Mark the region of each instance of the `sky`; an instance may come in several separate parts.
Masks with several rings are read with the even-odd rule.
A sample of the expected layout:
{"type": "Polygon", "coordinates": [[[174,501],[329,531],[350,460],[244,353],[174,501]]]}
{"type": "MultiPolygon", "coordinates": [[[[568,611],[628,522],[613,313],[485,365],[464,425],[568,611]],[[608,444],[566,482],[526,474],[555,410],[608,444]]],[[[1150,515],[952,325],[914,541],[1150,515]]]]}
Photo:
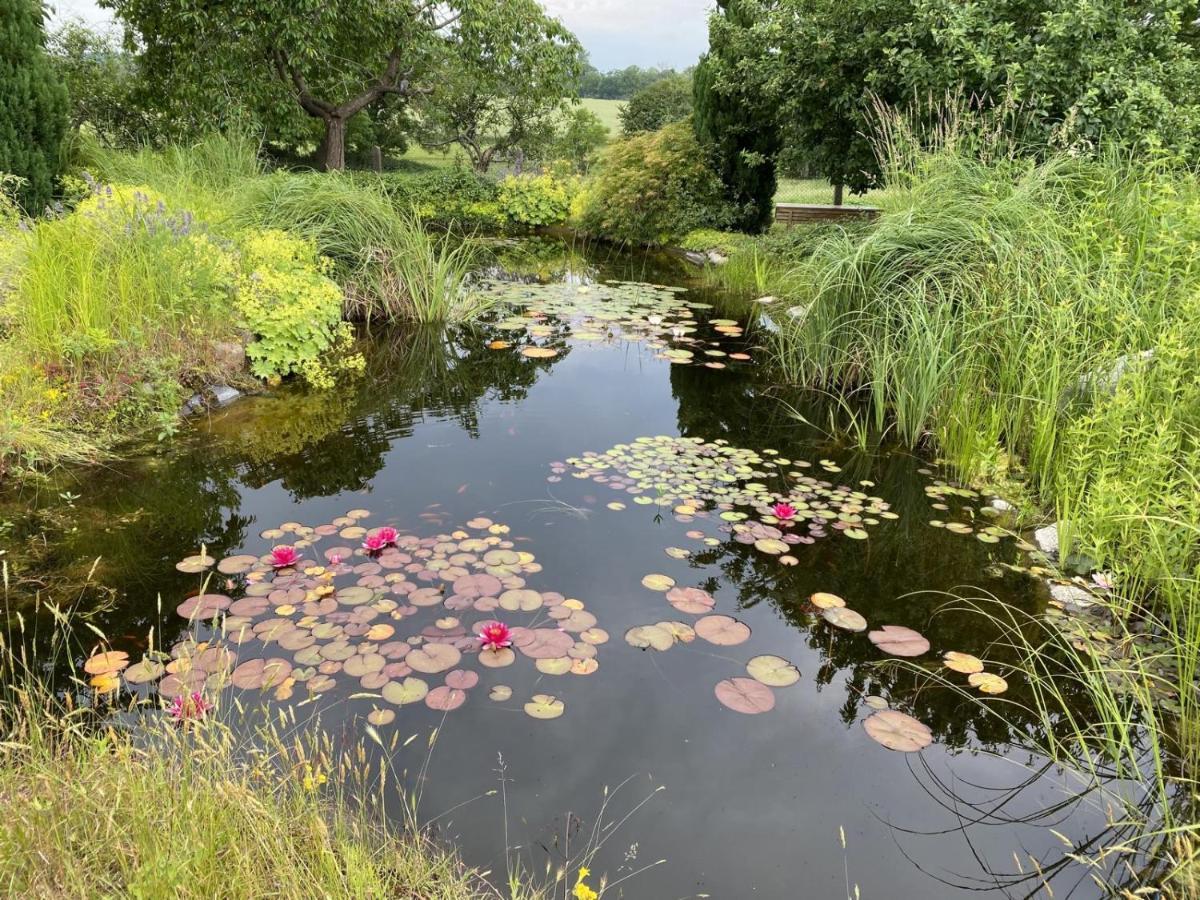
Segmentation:
{"type": "MultiPolygon", "coordinates": [[[[694,64],[707,45],[707,10],[713,5],[711,0],[542,0],[544,6],[573,30],[589,53],[593,64],[603,71],[633,65],[683,68],[694,64]]],[[[98,8],[94,0],[51,0],[56,20],[77,16],[94,25],[111,22],[111,13],[98,8]]]]}

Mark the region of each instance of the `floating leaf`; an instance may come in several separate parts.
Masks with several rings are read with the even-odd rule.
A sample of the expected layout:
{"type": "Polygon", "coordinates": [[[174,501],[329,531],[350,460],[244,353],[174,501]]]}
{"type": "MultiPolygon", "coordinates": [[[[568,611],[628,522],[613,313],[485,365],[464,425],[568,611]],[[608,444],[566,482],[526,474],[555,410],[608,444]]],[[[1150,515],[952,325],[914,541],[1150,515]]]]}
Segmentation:
{"type": "Polygon", "coordinates": [[[461,652],[451,644],[437,643],[428,643],[413,650],[405,657],[405,661],[414,671],[426,674],[434,674],[446,671],[455,667],[461,661],[461,652]]]}
{"type": "Polygon", "coordinates": [[[570,671],[573,660],[566,657],[561,658],[541,659],[536,660],[535,664],[538,671],[544,674],[559,676],[567,674],[570,671]]]}
{"type": "Polygon", "coordinates": [[[824,592],[818,592],[811,595],[810,602],[819,609],[841,608],[846,606],[845,600],[839,596],[835,594],[824,592]]]}
{"type": "Polygon", "coordinates": [[[493,687],[489,693],[489,699],[495,702],[504,702],[510,699],[512,695],[512,690],[510,686],[500,684],[493,687]]]}
{"type": "Polygon", "coordinates": [[[382,688],[381,693],[384,699],[396,705],[402,705],[420,702],[424,699],[429,690],[428,685],[424,680],[414,677],[408,677],[400,681],[391,681],[382,688]]]}
{"type": "Polygon", "coordinates": [[[510,649],[505,648],[498,650],[483,650],[479,653],[478,658],[481,665],[490,668],[497,668],[506,667],[513,664],[516,658],[514,652],[510,649]]]}
{"type": "Polygon", "coordinates": [[[801,674],[795,665],[780,657],[771,655],[761,655],[753,658],[747,663],[747,672],[751,677],[765,685],[773,687],[785,687],[795,684],[800,680],[801,674]]]}
{"type": "Polygon", "coordinates": [[[929,651],[930,647],[929,641],[916,631],[902,626],[885,625],[880,629],[869,632],[868,637],[871,642],[884,652],[894,656],[905,657],[914,657],[919,656],[929,651]]]}
{"type": "Polygon", "coordinates": [[[230,606],[232,601],[225,595],[204,593],[191,597],[179,604],[176,610],[179,615],[187,619],[200,620],[207,620],[230,606]]]}
{"type": "Polygon", "coordinates": [[[715,605],[715,600],[708,592],[699,588],[687,587],[673,587],[666,594],[667,601],[677,610],[684,613],[696,615],[701,615],[710,611],[715,605]]]}
{"type": "Polygon", "coordinates": [[[254,659],[241,664],[232,672],[231,681],[234,686],[246,690],[254,690],[274,687],[290,675],[293,667],[287,660],[274,658],[270,659],[254,659]]]}
{"type": "Polygon", "coordinates": [[[889,708],[889,702],[884,698],[877,695],[869,695],[864,698],[865,704],[872,709],[877,710],[884,710],[889,708]]]}
{"type": "Polygon", "coordinates": [[[445,681],[447,686],[459,690],[468,690],[476,686],[479,681],[479,676],[476,672],[464,670],[455,670],[447,674],[445,681]]]}
{"type": "Polygon", "coordinates": [[[368,714],[367,718],[370,724],[378,727],[382,727],[387,725],[394,721],[395,717],[395,712],[391,710],[375,708],[368,714]]]}
{"type": "Polygon", "coordinates": [[[187,574],[197,574],[205,571],[216,563],[215,559],[205,554],[199,554],[185,558],[176,564],[176,569],[181,572],[187,574]]]}
{"type": "Polygon", "coordinates": [[[979,672],[968,675],[969,684],[984,693],[996,695],[1004,693],[1008,687],[1007,681],[1002,677],[993,673],[979,672]]]}
{"type": "Polygon", "coordinates": [[[551,695],[537,694],[532,697],[531,701],[524,705],[525,712],[533,718],[546,720],[558,718],[565,712],[565,703],[551,695]]]}
{"type": "Polygon", "coordinates": [[[968,675],[982,673],[984,669],[984,662],[972,655],[955,651],[947,651],[943,657],[945,667],[959,673],[968,675]]]}
{"type": "Polygon", "coordinates": [[[695,626],[695,633],[705,640],[716,645],[727,646],[737,645],[748,640],[751,634],[751,629],[743,623],[731,617],[723,615],[708,615],[696,621],[695,626]]]}
{"type": "Polygon", "coordinates": [[[443,685],[430,690],[424,698],[426,705],[432,709],[440,711],[451,711],[460,707],[466,702],[466,692],[460,689],[456,689],[443,685]]]}
{"type": "Polygon", "coordinates": [[[775,697],[771,689],[762,683],[751,678],[736,677],[721,681],[715,687],[715,695],[723,705],[737,712],[745,714],[758,714],[770,711],[775,705],[775,697]]]}
{"type": "Polygon", "coordinates": [[[628,630],[625,635],[626,642],[635,648],[644,649],[650,648],[660,651],[666,651],[675,645],[675,639],[672,633],[668,630],[655,625],[644,625],[634,627],[628,630]]]}
{"type": "Polygon", "coordinates": [[[830,624],[838,628],[853,632],[861,632],[867,629],[867,622],[863,616],[855,611],[846,607],[833,607],[823,610],[822,617],[830,624]]]}
{"type": "Polygon", "coordinates": [[[546,359],[555,357],[559,354],[556,349],[530,346],[522,349],[522,355],[529,358],[540,359],[546,359]]]}
{"type": "Polygon", "coordinates": [[[651,590],[663,592],[667,591],[675,585],[675,581],[668,576],[659,574],[651,574],[645,576],[642,580],[642,585],[651,590]]]}
{"type": "Polygon", "coordinates": [[[163,676],[166,667],[160,662],[146,658],[125,670],[124,675],[127,682],[132,685],[138,685],[153,682],[163,676]]]}
{"type": "Polygon", "coordinates": [[[120,651],[110,651],[95,654],[85,661],[84,670],[87,674],[95,676],[118,673],[125,669],[129,664],[129,658],[127,653],[120,651]]]}
{"type": "Polygon", "coordinates": [[[917,752],[932,743],[932,732],[927,726],[915,719],[896,710],[887,709],[875,713],[864,720],[864,728],[870,737],[888,749],[903,752],[917,752]]]}

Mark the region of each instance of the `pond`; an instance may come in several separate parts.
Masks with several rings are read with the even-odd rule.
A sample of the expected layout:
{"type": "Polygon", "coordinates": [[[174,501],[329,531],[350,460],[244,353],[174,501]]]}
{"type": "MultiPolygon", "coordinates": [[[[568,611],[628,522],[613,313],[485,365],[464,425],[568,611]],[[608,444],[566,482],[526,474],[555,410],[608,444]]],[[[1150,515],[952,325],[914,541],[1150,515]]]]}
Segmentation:
{"type": "MultiPolygon", "coordinates": [[[[607,896],[650,898],[935,897],[1034,895],[1048,877],[1060,897],[1099,895],[1083,868],[1064,863],[1062,837],[1085,847],[1105,832],[1105,816],[1094,799],[1027,747],[1043,735],[1018,678],[1000,695],[975,690],[966,674],[942,667],[945,652],[981,657],[992,675],[1012,675],[994,629],[954,598],[992,596],[1031,614],[1045,603],[1038,581],[1021,572],[1021,550],[983,514],[984,499],[952,487],[929,461],[885,444],[863,451],[826,435],[829,409],[770,383],[761,339],[772,309],[705,289],[696,270],[672,256],[622,253],[543,238],[499,246],[490,289],[512,305],[475,328],[363,335],[367,372],[329,393],[288,386],[196,420],[164,443],[42,493],[39,527],[59,523],[42,567],[54,572],[91,570],[111,594],[95,622],[136,664],[152,628],[161,646],[220,637],[209,620],[223,613],[228,649],[161,684],[166,693],[217,682],[229,668],[243,705],[292,706],[301,726],[316,719],[340,742],[363,742],[369,723],[388,750],[366,739],[369,766],[381,758],[420,795],[421,817],[502,882],[507,846],[527,871],[559,866],[597,833],[602,841],[591,870],[623,882],[607,896]],[[876,729],[873,738],[863,723],[887,704],[927,728],[876,729]],[[495,619],[512,628],[513,649],[480,649],[476,631],[495,619]],[[284,543],[307,561],[295,569],[262,561],[284,543]],[[843,601],[874,629],[897,625],[891,641],[863,632],[843,601]],[[373,556],[360,547],[383,526],[396,529],[373,556]],[[209,597],[175,609],[206,584],[209,597]],[[914,740],[920,753],[887,749],[914,740]]],[[[158,671],[137,668],[123,689],[151,693],[158,671]]]]}

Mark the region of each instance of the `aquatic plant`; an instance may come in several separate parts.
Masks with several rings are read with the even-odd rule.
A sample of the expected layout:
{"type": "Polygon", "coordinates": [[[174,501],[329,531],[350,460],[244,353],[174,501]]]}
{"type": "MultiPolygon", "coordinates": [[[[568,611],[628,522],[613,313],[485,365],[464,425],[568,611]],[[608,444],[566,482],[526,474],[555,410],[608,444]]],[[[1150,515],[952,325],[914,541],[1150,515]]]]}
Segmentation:
{"type": "Polygon", "coordinates": [[[481,644],[481,649],[495,651],[506,649],[512,646],[511,630],[503,622],[494,621],[484,625],[478,634],[481,644]]]}
{"type": "Polygon", "coordinates": [[[197,690],[189,694],[181,694],[173,699],[167,711],[169,716],[181,725],[191,722],[205,719],[213,707],[211,703],[207,701],[202,693],[197,690]]]}
{"type": "Polygon", "coordinates": [[[270,555],[270,562],[272,566],[277,569],[289,567],[294,565],[299,561],[300,557],[295,548],[289,545],[280,545],[273,548],[270,555]]]}

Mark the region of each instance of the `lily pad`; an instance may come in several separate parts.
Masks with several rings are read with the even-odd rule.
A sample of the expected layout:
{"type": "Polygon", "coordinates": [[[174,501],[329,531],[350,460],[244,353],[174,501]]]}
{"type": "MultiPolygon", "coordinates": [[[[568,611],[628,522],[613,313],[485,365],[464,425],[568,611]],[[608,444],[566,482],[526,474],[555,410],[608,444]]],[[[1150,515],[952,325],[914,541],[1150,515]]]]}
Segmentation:
{"type": "Polygon", "coordinates": [[[715,687],[714,691],[717,698],[723,705],[737,712],[745,714],[761,714],[769,711],[775,707],[775,697],[773,691],[763,683],[751,678],[737,677],[721,681],[715,687]]]}
{"type": "Polygon", "coordinates": [[[432,709],[440,711],[451,711],[462,706],[466,700],[466,691],[443,685],[429,691],[424,698],[426,705],[432,709]]]}
{"type": "Polygon", "coordinates": [[[753,658],[747,663],[747,672],[751,677],[765,685],[772,687],[785,687],[793,685],[800,680],[801,674],[795,665],[780,657],[772,655],[761,655],[753,658]]]}
{"type": "Polygon", "coordinates": [[[176,569],[181,572],[187,574],[198,574],[203,572],[212,567],[217,562],[214,558],[205,554],[198,554],[185,558],[176,564],[176,569]]]}
{"type": "Polygon", "coordinates": [[[901,626],[885,625],[880,629],[869,632],[868,637],[870,641],[887,654],[900,657],[916,657],[928,652],[930,648],[930,643],[926,638],[914,630],[901,626]]]}
{"type": "Polygon", "coordinates": [[[689,614],[700,615],[710,612],[715,607],[715,599],[706,591],[699,588],[689,587],[672,587],[666,594],[667,601],[678,611],[689,614]]]}
{"type": "Polygon", "coordinates": [[[405,705],[420,702],[425,698],[429,691],[428,685],[424,680],[414,677],[408,677],[400,681],[391,681],[382,688],[381,693],[384,699],[396,705],[405,705]]]}
{"type": "Polygon", "coordinates": [[[651,590],[663,592],[667,591],[675,585],[675,581],[668,576],[660,574],[652,574],[645,576],[642,580],[642,585],[651,590]]]}
{"type": "Polygon", "coordinates": [[[731,617],[723,615],[710,615],[697,620],[694,627],[697,635],[710,643],[722,646],[731,646],[743,643],[751,637],[751,629],[745,624],[731,617]]]}
{"type": "Polygon", "coordinates": [[[984,672],[984,663],[975,656],[957,651],[947,651],[943,657],[945,667],[959,673],[969,675],[984,672]]]}
{"type": "Polygon", "coordinates": [[[375,708],[367,715],[368,722],[372,725],[378,727],[386,726],[395,720],[395,712],[391,710],[375,708]]]}
{"type": "Polygon", "coordinates": [[[545,720],[555,719],[562,716],[565,711],[565,705],[563,701],[551,695],[541,694],[536,694],[524,706],[525,713],[533,718],[545,720]]]}
{"type": "Polygon", "coordinates": [[[494,685],[489,694],[489,699],[495,702],[504,702],[510,699],[512,695],[512,688],[506,685],[494,685]]]}
{"type": "Polygon", "coordinates": [[[146,658],[124,670],[124,676],[127,682],[132,685],[139,685],[148,683],[158,680],[165,672],[165,666],[159,661],[146,658]]]}
{"type": "Polygon", "coordinates": [[[861,632],[866,630],[868,626],[865,618],[857,612],[846,607],[833,607],[823,610],[822,615],[826,622],[838,628],[853,632],[861,632]]]}
{"type": "Polygon", "coordinates": [[[95,676],[118,673],[125,669],[129,664],[128,654],[122,651],[110,651],[94,654],[85,661],[84,670],[87,674],[95,676]]]}
{"type": "Polygon", "coordinates": [[[405,661],[414,671],[426,674],[435,674],[453,669],[460,662],[462,655],[458,649],[450,644],[440,643],[428,643],[413,650],[405,657],[405,661]]]}
{"type": "Polygon", "coordinates": [[[1008,687],[1007,681],[1002,677],[993,673],[979,672],[968,675],[968,683],[984,693],[993,695],[1005,693],[1008,687]]]}
{"type": "Polygon", "coordinates": [[[826,592],[818,592],[811,595],[810,602],[819,609],[841,608],[846,606],[845,600],[838,595],[826,592]]]}
{"type": "Polygon", "coordinates": [[[889,749],[901,752],[917,752],[932,743],[932,732],[927,726],[912,717],[895,710],[887,709],[876,712],[864,720],[864,727],[868,735],[877,742],[889,749]]]}

